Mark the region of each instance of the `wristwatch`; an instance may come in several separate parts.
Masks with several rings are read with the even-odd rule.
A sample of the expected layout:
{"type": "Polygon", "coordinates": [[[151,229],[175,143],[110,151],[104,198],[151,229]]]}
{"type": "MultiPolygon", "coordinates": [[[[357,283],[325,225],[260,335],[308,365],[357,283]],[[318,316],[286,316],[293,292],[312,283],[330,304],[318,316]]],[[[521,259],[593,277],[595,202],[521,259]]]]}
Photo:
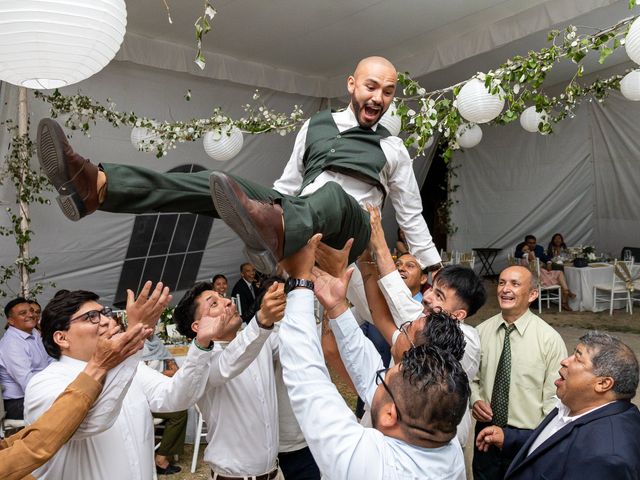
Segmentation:
{"type": "Polygon", "coordinates": [[[313,281],[304,279],[292,278],[286,279],[284,290],[286,294],[287,294],[294,289],[298,287],[302,287],[307,288],[313,291],[314,287],[313,281]]]}

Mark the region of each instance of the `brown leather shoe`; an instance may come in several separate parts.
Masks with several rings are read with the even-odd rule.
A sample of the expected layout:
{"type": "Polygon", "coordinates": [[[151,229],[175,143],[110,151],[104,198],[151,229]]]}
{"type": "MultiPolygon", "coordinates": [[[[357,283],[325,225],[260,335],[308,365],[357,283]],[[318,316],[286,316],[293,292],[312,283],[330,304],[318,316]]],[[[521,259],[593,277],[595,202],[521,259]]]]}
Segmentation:
{"type": "Polygon", "coordinates": [[[42,169],[59,194],[57,201],[64,215],[71,220],[75,221],[94,212],[99,205],[97,187],[98,167],[74,152],[68,141],[60,125],[51,119],[43,119],[39,122],[37,134],[37,151],[40,164],[42,169]]]}
{"type": "Polygon", "coordinates": [[[220,217],[245,243],[245,252],[248,258],[260,272],[268,274],[275,273],[278,261],[282,259],[284,243],[283,216],[283,211],[280,205],[273,203],[266,203],[250,199],[235,181],[225,174],[220,172],[212,172],[210,176],[210,188],[216,211],[220,217]]]}

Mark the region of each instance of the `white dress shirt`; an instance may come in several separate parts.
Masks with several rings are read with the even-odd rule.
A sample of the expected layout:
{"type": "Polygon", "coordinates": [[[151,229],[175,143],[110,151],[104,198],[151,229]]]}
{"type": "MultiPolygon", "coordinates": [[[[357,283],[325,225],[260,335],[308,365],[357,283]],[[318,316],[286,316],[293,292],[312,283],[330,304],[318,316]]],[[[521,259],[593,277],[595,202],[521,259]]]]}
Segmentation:
{"type": "MultiPolygon", "coordinates": [[[[408,321],[415,320],[423,315],[423,304],[411,298],[411,293],[396,269],[378,280],[378,284],[386,300],[397,327],[408,321]]],[[[481,355],[479,334],[475,328],[460,321],[459,325],[465,337],[466,344],[463,357],[460,362],[463,369],[467,375],[471,384],[478,371],[481,355]]],[[[471,428],[471,417],[468,409],[457,428],[457,437],[461,446],[465,447],[471,428]]],[[[394,335],[394,342],[398,335],[394,335]]]]}
{"type": "MultiPolygon", "coordinates": [[[[409,250],[418,260],[423,268],[441,262],[440,257],[422,214],[422,203],[419,188],[416,181],[411,160],[402,140],[394,135],[381,139],[380,144],[387,162],[380,174],[380,180],[394,208],[398,225],[404,232],[409,250]]],[[[303,160],[309,121],[306,121],[298,132],[291,156],[280,178],[274,184],[273,188],[283,194],[298,196],[311,194],[330,181],[336,182],[364,208],[368,202],[381,209],[384,198],[379,188],[348,175],[327,170],[323,172],[301,192],[304,169],[303,160]]],[[[340,132],[356,127],[358,123],[353,110],[349,107],[343,111],[332,114],[335,124],[340,132]]],[[[372,129],[377,129],[377,123],[372,129]]]]}
{"type": "MultiPolygon", "coordinates": [[[[465,479],[464,461],[460,447],[456,441],[435,449],[421,448],[384,435],[378,430],[361,426],[331,381],[325,364],[319,339],[315,332],[316,327],[313,312],[313,293],[305,289],[296,289],[288,294],[285,316],[281,326],[280,360],[292,407],[310,448],[324,478],[334,480],[465,479]]],[[[348,311],[337,319],[331,321],[343,361],[361,397],[371,401],[375,387],[375,371],[382,366],[381,358],[373,346],[364,336],[352,314],[348,311]]]]}
{"type": "Polygon", "coordinates": [[[197,402],[207,425],[207,446],[203,458],[215,472],[225,475],[259,475],[270,471],[275,468],[278,451],[278,420],[274,365],[273,359],[278,353],[277,335],[258,326],[254,317],[244,329],[229,343],[216,342],[210,363],[208,381],[203,395],[197,402]]]}
{"type": "MultiPolygon", "coordinates": [[[[74,435],[51,460],[34,472],[35,478],[75,480],[111,480],[115,479],[146,480],[153,478],[155,472],[153,422],[151,412],[171,412],[183,410],[194,404],[205,388],[208,360],[212,353],[200,350],[192,345],[181,369],[171,379],[139,362],[142,355],[136,354],[108,373],[102,393],[74,435]]],[[[31,424],[49,408],[57,397],[85,367],[87,363],[67,356],[63,356],[32,378],[27,388],[25,399],[25,419],[31,424]]]]}

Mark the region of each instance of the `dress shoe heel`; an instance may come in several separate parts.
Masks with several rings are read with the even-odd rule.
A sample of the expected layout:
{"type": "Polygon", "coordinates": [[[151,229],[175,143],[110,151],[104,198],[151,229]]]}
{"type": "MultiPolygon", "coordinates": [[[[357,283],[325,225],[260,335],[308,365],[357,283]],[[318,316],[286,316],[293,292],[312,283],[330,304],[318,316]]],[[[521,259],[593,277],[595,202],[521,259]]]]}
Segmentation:
{"type": "Polygon", "coordinates": [[[277,262],[272,254],[267,250],[259,251],[250,249],[245,247],[244,251],[247,258],[255,267],[259,272],[275,272],[277,267],[277,262]]]}
{"type": "Polygon", "coordinates": [[[64,215],[69,219],[73,221],[79,221],[84,215],[80,211],[77,203],[72,198],[74,194],[70,195],[59,195],[56,199],[57,202],[64,215]]]}

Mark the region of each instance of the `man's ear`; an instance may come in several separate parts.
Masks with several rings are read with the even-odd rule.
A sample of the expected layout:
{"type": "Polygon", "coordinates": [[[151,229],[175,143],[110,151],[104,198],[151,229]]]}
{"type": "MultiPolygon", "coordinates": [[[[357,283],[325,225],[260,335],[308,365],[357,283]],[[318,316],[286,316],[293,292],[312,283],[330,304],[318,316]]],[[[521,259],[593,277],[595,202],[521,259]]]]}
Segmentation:
{"type": "Polygon", "coordinates": [[[612,377],[599,377],[594,387],[595,391],[600,394],[605,393],[612,389],[615,383],[612,377]]]}
{"type": "Polygon", "coordinates": [[[421,273],[420,284],[422,286],[423,286],[427,283],[428,279],[427,275],[423,273],[422,275],[421,273]]]}
{"type": "Polygon", "coordinates": [[[463,309],[458,309],[450,313],[457,319],[457,320],[462,321],[467,318],[467,311],[463,309]]]}
{"type": "Polygon", "coordinates": [[[378,426],[386,428],[392,428],[396,426],[398,422],[397,415],[397,410],[396,406],[394,402],[390,400],[386,403],[382,407],[379,411],[378,426]]]}
{"type": "Polygon", "coordinates": [[[70,344],[69,340],[67,338],[67,332],[65,331],[55,331],[53,335],[53,342],[59,346],[61,350],[65,348],[65,350],[69,348],[70,344]]]}
{"type": "Polygon", "coordinates": [[[350,95],[354,95],[353,94],[355,90],[355,79],[353,76],[349,76],[347,80],[347,88],[350,95]]]}
{"type": "Polygon", "coordinates": [[[191,324],[191,330],[197,334],[199,327],[199,321],[197,320],[191,324]]]}

